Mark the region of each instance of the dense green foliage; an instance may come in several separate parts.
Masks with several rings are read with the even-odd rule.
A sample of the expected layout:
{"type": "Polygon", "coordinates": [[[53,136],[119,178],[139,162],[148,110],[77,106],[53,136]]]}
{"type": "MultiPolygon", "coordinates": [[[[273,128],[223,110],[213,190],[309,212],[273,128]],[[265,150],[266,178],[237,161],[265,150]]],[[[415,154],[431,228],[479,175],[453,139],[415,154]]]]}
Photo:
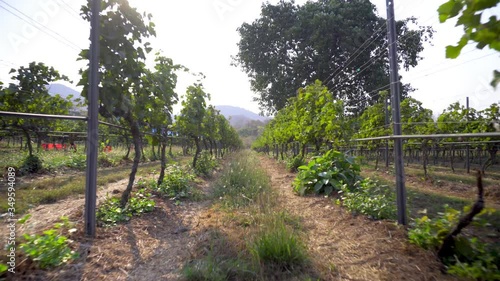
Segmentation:
{"type": "MultiPolygon", "coordinates": [[[[387,97],[387,92],[381,91],[378,103],[368,107],[358,116],[347,116],[342,101],[334,100],[332,94],[317,80],[315,83],[299,90],[297,97],[290,98],[289,104],[278,112],[275,117],[266,125],[262,134],[251,146],[255,150],[268,153],[272,152],[277,159],[280,155],[282,160],[290,156],[289,151],[295,157],[300,154],[303,158],[313,145],[316,154],[320,154],[332,148],[339,150],[354,149],[351,139],[359,139],[391,135],[393,130],[390,118],[386,122],[384,101],[387,97]]],[[[472,108],[467,109],[458,102],[453,103],[434,121],[432,111],[423,107],[421,102],[413,98],[406,98],[401,103],[401,122],[403,134],[411,135],[420,134],[479,133],[496,131],[494,125],[500,118],[500,108],[495,102],[487,108],[479,111],[472,108]]],[[[419,139],[414,138],[406,140],[403,145],[405,150],[419,149],[422,156],[425,170],[431,148],[442,151],[449,150],[443,143],[456,142],[465,140],[453,138],[419,139]]],[[[478,149],[487,150],[490,156],[482,165],[482,171],[495,163],[495,159],[498,149],[498,144],[494,142],[500,139],[496,137],[477,137],[466,139],[472,141],[482,141],[482,143],[470,144],[469,149],[478,149]]],[[[376,140],[371,140],[358,143],[360,149],[368,149],[376,152],[386,141],[376,140]]],[[[390,116],[390,105],[386,110],[390,116]]]]}
{"type": "Polygon", "coordinates": [[[299,172],[293,183],[293,187],[295,192],[301,195],[312,193],[329,195],[334,191],[340,191],[343,185],[347,185],[349,189],[354,188],[354,185],[360,178],[359,174],[360,168],[359,164],[355,163],[354,158],[348,157],[337,151],[331,150],[321,156],[315,157],[305,166],[299,166],[299,172]]]}
{"type": "Polygon", "coordinates": [[[42,162],[40,158],[36,155],[28,155],[24,160],[21,166],[20,167],[19,171],[22,175],[27,174],[35,173],[39,172],[42,168],[42,162]]]}
{"type": "Polygon", "coordinates": [[[242,143],[235,129],[231,126],[224,116],[219,113],[213,106],[207,106],[206,103],[210,96],[204,89],[201,83],[188,87],[185,98],[182,102],[183,107],[180,113],[176,118],[175,128],[181,135],[185,136],[195,144],[195,152],[193,158],[192,167],[196,169],[202,168],[197,163],[203,147],[210,152],[210,159],[214,156],[223,156],[225,151],[230,149],[234,150],[242,147],[242,143]]]}
{"type": "Polygon", "coordinates": [[[303,156],[297,155],[298,156],[288,158],[286,161],[286,165],[287,169],[291,172],[298,172],[299,170],[298,168],[307,164],[303,156]]]}
{"type": "Polygon", "coordinates": [[[127,221],[134,215],[140,214],[153,211],[155,206],[155,202],[150,198],[151,194],[144,189],[139,189],[130,199],[128,203],[124,209],[120,205],[120,199],[113,197],[108,197],[99,207],[96,215],[99,222],[107,226],[114,225],[117,223],[127,221]]]}
{"type": "MultiPolygon", "coordinates": [[[[500,269],[498,265],[500,262],[500,253],[498,247],[493,247],[475,237],[466,236],[462,234],[455,238],[454,257],[449,259],[444,260],[448,272],[462,277],[471,278],[477,280],[498,280],[500,277],[500,269]]],[[[464,207],[464,212],[445,206],[445,212],[441,213],[438,217],[431,219],[426,216],[416,220],[413,228],[409,230],[408,235],[410,242],[426,249],[438,250],[446,236],[458,222],[463,213],[469,212],[470,206],[464,207]]],[[[484,226],[487,222],[480,217],[493,211],[490,209],[485,209],[474,218],[474,224],[480,226],[484,226]]]]}
{"type": "Polygon", "coordinates": [[[201,152],[201,138],[207,131],[205,128],[204,120],[207,113],[206,108],[206,100],[210,98],[208,94],[204,90],[202,84],[196,84],[187,88],[185,98],[182,102],[183,108],[182,108],[179,116],[177,116],[176,125],[177,128],[180,133],[192,139],[195,143],[196,149],[193,159],[192,166],[196,168],[196,163],[201,152]]]}
{"type": "Polygon", "coordinates": [[[153,185],[153,189],[159,192],[163,195],[172,198],[180,199],[188,196],[191,189],[191,181],[195,178],[191,173],[187,172],[181,167],[177,165],[170,165],[166,170],[166,175],[164,181],[159,185],[153,185]]]}
{"type": "Polygon", "coordinates": [[[333,95],[328,90],[318,79],[315,83],[299,90],[297,97],[290,98],[289,105],[278,112],[273,120],[267,124],[262,135],[256,141],[253,148],[262,150],[269,147],[274,144],[285,145],[293,141],[297,141],[301,146],[301,153],[304,157],[305,149],[307,144],[314,144],[318,150],[322,143],[329,143],[336,146],[344,145],[353,133],[348,119],[345,115],[345,110],[342,101],[333,99],[333,95]]]}
{"type": "Polygon", "coordinates": [[[337,201],[349,210],[355,213],[366,215],[374,219],[394,219],[396,216],[396,207],[394,203],[396,200],[394,191],[387,186],[381,184],[377,181],[367,178],[357,182],[353,188],[348,188],[345,184],[341,189],[341,200],[337,201]]]}
{"type": "MultiPolygon", "coordinates": [[[[66,76],[62,75],[52,67],[47,66],[43,63],[31,62],[27,67],[21,66],[17,70],[11,69],[9,73],[17,73],[10,78],[15,82],[9,84],[7,88],[0,88],[0,111],[46,114],[67,114],[72,105],[71,96],[65,99],[57,95],[51,96],[48,89],[49,83],[60,80],[69,80],[66,76]]],[[[10,118],[0,117],[1,124],[0,129],[19,130],[22,135],[26,138],[26,143],[30,155],[34,154],[31,140],[35,134],[39,145],[42,141],[42,137],[46,135],[48,131],[53,131],[61,122],[55,122],[51,120],[26,118],[10,118]]]]}
{"type": "MultiPolygon", "coordinates": [[[[197,146],[192,163],[195,168],[203,144],[211,150],[217,147],[217,140],[224,149],[238,147],[242,145],[236,134],[213,108],[206,106],[206,101],[209,97],[199,82],[187,88],[183,106],[174,126],[172,118],[173,112],[173,105],[177,103],[178,97],[175,89],[177,82],[177,71],[181,70],[188,71],[185,67],[173,63],[171,59],[156,53],[154,70],[146,67],[146,56],[153,49],[147,40],[156,34],[151,14],[141,14],[126,1],[106,0],[101,5],[101,50],[99,72],[101,79],[98,90],[106,95],[99,95],[99,112],[104,118],[119,122],[130,129],[135,152],[133,164],[127,187],[121,198],[121,208],[125,207],[135,179],[135,174],[142,155],[143,138],[141,129],[154,133],[146,138],[152,146],[153,158],[157,158],[155,154],[154,145],[160,146],[161,152],[162,169],[157,183],[162,184],[166,163],[165,150],[169,136],[168,132],[174,127],[181,137],[190,139],[183,141],[189,146],[191,141],[197,146]]],[[[82,95],[88,98],[88,86],[89,68],[81,71],[82,76],[79,84],[84,86],[82,95]]],[[[87,5],[81,7],[82,15],[85,20],[90,20],[90,0],[87,5]]],[[[83,50],[80,54],[80,59],[85,60],[89,59],[89,50],[83,50]]],[[[170,144],[174,135],[170,134],[170,144]]],[[[128,145],[128,136],[125,137],[128,145]]]]}
{"type": "Polygon", "coordinates": [[[212,158],[212,157],[208,151],[205,151],[201,153],[199,160],[198,160],[195,169],[194,167],[195,171],[198,175],[202,175],[208,177],[210,177],[211,176],[213,171],[217,166],[218,164],[216,160],[212,158]]]}
{"type": "MultiPolygon", "coordinates": [[[[241,38],[238,44],[239,52],[234,58],[234,63],[240,66],[249,76],[252,88],[258,95],[257,100],[263,111],[273,113],[288,105],[288,99],[295,96],[298,89],[319,80],[328,85],[336,100],[345,100],[348,112],[360,112],[367,106],[377,101],[376,94],[373,90],[384,86],[388,80],[388,58],[384,56],[388,38],[384,35],[386,19],[378,16],[374,5],[368,0],[354,1],[322,0],[320,1],[309,1],[302,5],[296,4],[292,1],[280,1],[275,4],[267,3],[262,6],[260,17],[251,23],[243,23],[238,30],[241,38]],[[360,46],[367,41],[373,42],[360,50],[360,46]]],[[[396,22],[396,26],[399,60],[406,70],[417,65],[425,41],[432,37],[433,30],[429,27],[419,26],[415,18],[408,18],[396,22]],[[415,30],[411,26],[418,26],[415,30]]],[[[402,90],[405,97],[411,88],[406,84],[402,90]]]]}

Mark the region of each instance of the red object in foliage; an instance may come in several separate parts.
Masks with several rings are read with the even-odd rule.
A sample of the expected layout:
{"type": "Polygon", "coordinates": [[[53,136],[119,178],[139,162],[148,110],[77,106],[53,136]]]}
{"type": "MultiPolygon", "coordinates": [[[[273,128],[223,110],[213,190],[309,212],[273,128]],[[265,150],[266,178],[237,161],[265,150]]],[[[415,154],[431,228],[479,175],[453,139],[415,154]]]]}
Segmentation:
{"type": "Polygon", "coordinates": [[[46,143],[48,144],[43,144],[41,145],[44,150],[50,150],[55,149],[57,150],[66,149],[66,144],[46,143]]]}
{"type": "Polygon", "coordinates": [[[112,148],[111,146],[107,146],[104,148],[104,152],[111,152],[112,148]]]}

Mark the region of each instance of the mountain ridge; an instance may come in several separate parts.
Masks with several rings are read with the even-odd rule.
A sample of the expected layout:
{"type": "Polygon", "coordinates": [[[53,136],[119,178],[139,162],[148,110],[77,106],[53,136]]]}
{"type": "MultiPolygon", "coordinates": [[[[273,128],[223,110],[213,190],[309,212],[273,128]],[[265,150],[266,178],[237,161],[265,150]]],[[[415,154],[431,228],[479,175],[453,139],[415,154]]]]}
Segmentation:
{"type": "Polygon", "coordinates": [[[215,108],[220,111],[220,112],[225,118],[229,120],[230,125],[236,128],[241,128],[245,126],[253,121],[259,121],[265,123],[270,120],[270,118],[259,115],[249,110],[240,107],[227,105],[216,105],[215,108]]]}
{"type": "Polygon", "coordinates": [[[47,86],[47,88],[49,93],[55,95],[55,94],[59,94],[62,98],[66,98],[70,95],[73,95],[72,101],[76,100],[74,99],[82,98],[81,93],[74,89],[65,85],[58,83],[52,83],[47,86]]]}
{"type": "MultiPolygon", "coordinates": [[[[241,107],[229,105],[216,105],[215,108],[220,111],[220,113],[228,119],[231,125],[236,128],[240,128],[243,127],[252,121],[258,121],[266,123],[272,118],[262,116],[247,109],[241,107]]],[[[51,95],[59,94],[62,98],[66,98],[70,95],[73,95],[72,101],[74,101],[79,98],[82,100],[84,100],[80,92],[70,87],[63,84],[57,83],[52,83],[46,87],[51,95]]]]}
{"type": "Polygon", "coordinates": [[[265,121],[269,120],[270,118],[262,116],[247,109],[236,106],[226,105],[216,105],[215,108],[221,112],[224,116],[227,116],[242,115],[252,120],[265,121]]]}

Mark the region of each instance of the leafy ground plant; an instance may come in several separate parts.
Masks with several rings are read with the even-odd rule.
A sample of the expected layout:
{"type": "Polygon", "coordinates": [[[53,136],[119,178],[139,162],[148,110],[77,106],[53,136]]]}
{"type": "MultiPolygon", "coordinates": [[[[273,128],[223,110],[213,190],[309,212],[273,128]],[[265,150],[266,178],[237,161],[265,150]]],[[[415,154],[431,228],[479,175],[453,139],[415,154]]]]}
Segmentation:
{"type": "Polygon", "coordinates": [[[196,163],[195,170],[196,174],[201,175],[208,177],[212,174],[212,172],[217,166],[217,162],[216,160],[212,158],[211,154],[207,151],[203,151],[200,155],[200,157],[196,163]]]}
{"type": "MultiPolygon", "coordinates": [[[[476,280],[500,280],[500,251],[493,245],[484,242],[475,237],[469,237],[464,235],[460,235],[454,240],[455,245],[453,258],[443,260],[448,272],[455,275],[476,280]]],[[[435,218],[431,219],[426,216],[416,220],[413,228],[409,230],[408,235],[410,242],[426,249],[438,250],[446,236],[457,223],[462,215],[461,211],[445,206],[445,212],[441,213],[435,218]]],[[[493,213],[493,209],[485,209],[475,217],[473,224],[477,227],[483,227],[487,225],[487,221],[481,217],[493,213]]],[[[471,207],[466,205],[463,213],[468,213],[471,207]]]]}
{"type": "Polygon", "coordinates": [[[354,158],[345,156],[343,153],[337,151],[331,150],[321,156],[315,157],[306,165],[298,167],[299,173],[293,183],[294,191],[300,195],[311,193],[330,195],[335,190],[339,191],[345,183],[348,188],[352,188],[356,181],[361,179],[359,175],[360,171],[360,166],[356,163],[354,158]]]}
{"type": "Polygon", "coordinates": [[[191,187],[190,183],[195,177],[194,175],[186,171],[177,165],[172,165],[167,168],[165,172],[166,174],[162,184],[158,186],[154,183],[152,183],[153,189],[159,192],[163,195],[172,198],[178,199],[188,197],[191,187]]]}
{"type": "Polygon", "coordinates": [[[103,202],[97,211],[97,218],[100,223],[107,226],[116,225],[116,223],[121,222],[128,221],[132,216],[144,213],[153,211],[155,204],[154,200],[150,199],[151,194],[144,189],[139,189],[130,199],[128,203],[125,208],[120,208],[120,199],[115,197],[108,197],[105,202],[103,202]]]}
{"type": "Polygon", "coordinates": [[[298,169],[299,167],[307,164],[305,160],[301,155],[297,155],[297,156],[289,158],[286,161],[286,165],[287,169],[291,172],[296,172],[300,171],[298,169]]]}
{"type": "Polygon", "coordinates": [[[20,173],[23,175],[29,174],[36,173],[42,170],[42,160],[36,155],[28,155],[24,160],[20,168],[20,173]]]}
{"type": "Polygon", "coordinates": [[[395,218],[396,208],[394,203],[396,200],[393,192],[386,186],[378,183],[380,182],[367,178],[360,181],[356,182],[353,189],[349,189],[345,184],[341,189],[341,198],[338,202],[352,212],[366,215],[374,219],[391,219],[395,218]]]}
{"type": "Polygon", "coordinates": [[[7,273],[8,267],[8,266],[2,263],[0,263],[0,277],[2,277],[2,273],[3,275],[6,271],[7,273]]]}
{"type": "MultiPolygon", "coordinates": [[[[46,268],[59,266],[69,261],[78,257],[78,254],[69,247],[70,240],[65,236],[61,234],[63,228],[70,228],[68,218],[62,216],[61,223],[56,223],[53,228],[44,231],[42,235],[35,234],[31,235],[27,234],[23,235],[25,242],[21,243],[20,247],[31,259],[39,264],[40,268],[46,268]]],[[[28,216],[18,221],[23,224],[30,216],[28,216]]]]}

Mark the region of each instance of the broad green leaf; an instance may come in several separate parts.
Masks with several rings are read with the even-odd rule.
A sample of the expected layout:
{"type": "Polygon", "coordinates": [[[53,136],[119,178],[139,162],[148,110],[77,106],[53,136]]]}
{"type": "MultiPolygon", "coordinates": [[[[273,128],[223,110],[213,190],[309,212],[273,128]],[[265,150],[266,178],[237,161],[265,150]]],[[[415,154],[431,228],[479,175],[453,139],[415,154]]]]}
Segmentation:
{"type": "Polygon", "coordinates": [[[326,185],[325,188],[325,193],[326,195],[330,195],[333,191],[334,190],[332,186],[330,185],[326,185]]]}
{"type": "Polygon", "coordinates": [[[472,257],[474,253],[473,250],[472,246],[468,239],[465,237],[461,236],[455,239],[455,249],[457,253],[463,256],[468,257],[472,257]]]}
{"type": "Polygon", "coordinates": [[[0,263],[0,274],[1,274],[6,271],[8,270],[8,266],[2,263],[0,263]]]}
{"type": "Polygon", "coordinates": [[[319,193],[321,190],[323,186],[323,182],[322,181],[318,181],[314,186],[314,191],[317,193],[319,193]]]}
{"type": "Polygon", "coordinates": [[[457,58],[460,54],[461,51],[465,45],[466,44],[462,44],[458,43],[460,44],[456,46],[446,46],[446,57],[449,58],[453,58],[451,59],[457,58]]]}
{"type": "Polygon", "coordinates": [[[309,170],[309,167],[304,165],[300,166],[297,168],[300,170],[309,170]]]}
{"type": "Polygon", "coordinates": [[[18,220],[18,223],[23,224],[30,218],[31,218],[31,214],[28,214],[22,217],[22,218],[18,220]]]}
{"type": "Polygon", "coordinates": [[[439,18],[441,23],[445,22],[448,18],[451,18],[457,15],[460,10],[462,9],[463,5],[462,3],[457,1],[458,0],[449,0],[449,1],[443,4],[438,8],[439,18]]]}

